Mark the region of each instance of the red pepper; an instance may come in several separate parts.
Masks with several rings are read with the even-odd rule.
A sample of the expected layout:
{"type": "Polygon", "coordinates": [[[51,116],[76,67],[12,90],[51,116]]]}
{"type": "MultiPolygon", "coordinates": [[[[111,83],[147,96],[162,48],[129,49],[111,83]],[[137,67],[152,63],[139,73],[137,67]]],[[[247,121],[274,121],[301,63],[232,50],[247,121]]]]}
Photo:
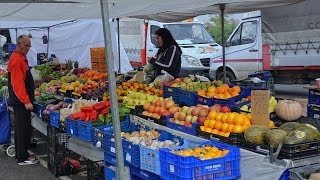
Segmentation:
{"type": "Polygon", "coordinates": [[[84,121],[90,121],[90,113],[86,113],[84,121]]]}
{"type": "Polygon", "coordinates": [[[105,105],[108,107],[112,106],[111,105],[109,101],[104,101],[105,105]]]}
{"type": "Polygon", "coordinates": [[[92,120],[96,120],[98,117],[99,113],[95,110],[93,110],[92,112],[91,110],[90,117],[91,122],[92,120]]]}
{"type": "Polygon", "coordinates": [[[90,112],[94,110],[92,106],[88,106],[86,107],[82,107],[81,110],[82,111],[85,113],[92,113],[90,112]]]}
{"type": "Polygon", "coordinates": [[[83,118],[84,115],[85,117],[85,113],[81,111],[80,112],[73,114],[70,115],[71,120],[72,119],[76,119],[75,120],[83,118]]]}
{"type": "Polygon", "coordinates": [[[93,107],[95,110],[100,112],[102,110],[106,108],[106,106],[104,102],[98,102],[100,103],[96,103],[93,107]]]}
{"type": "Polygon", "coordinates": [[[108,114],[109,112],[109,108],[105,108],[107,109],[103,109],[101,112],[101,114],[105,115],[104,116],[108,114]]]}

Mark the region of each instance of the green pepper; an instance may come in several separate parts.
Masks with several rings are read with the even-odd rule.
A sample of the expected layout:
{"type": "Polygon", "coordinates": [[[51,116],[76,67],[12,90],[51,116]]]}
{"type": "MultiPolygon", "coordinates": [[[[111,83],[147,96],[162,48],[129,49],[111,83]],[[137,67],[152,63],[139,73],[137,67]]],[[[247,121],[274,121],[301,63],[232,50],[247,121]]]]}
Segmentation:
{"type": "Polygon", "coordinates": [[[105,117],[103,114],[100,114],[98,117],[98,121],[99,121],[103,123],[104,123],[105,117]]]}

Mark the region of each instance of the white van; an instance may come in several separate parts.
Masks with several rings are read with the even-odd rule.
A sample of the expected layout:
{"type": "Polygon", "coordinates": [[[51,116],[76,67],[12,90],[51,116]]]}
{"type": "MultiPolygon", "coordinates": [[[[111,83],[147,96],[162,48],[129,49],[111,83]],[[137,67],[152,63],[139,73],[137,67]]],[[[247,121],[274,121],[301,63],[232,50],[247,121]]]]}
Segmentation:
{"type": "MultiPolygon", "coordinates": [[[[262,70],[270,71],[276,83],[283,84],[287,84],[300,83],[298,84],[309,83],[316,78],[320,77],[320,21],[320,10],[314,7],[320,7],[320,1],[313,0],[285,7],[280,7],[253,12],[245,14],[241,22],[226,41],[226,60],[227,78],[232,80],[237,79],[245,79],[249,73],[262,70]]],[[[213,79],[223,79],[222,49],[219,53],[212,55],[209,76],[213,79]]]]}
{"type": "Polygon", "coordinates": [[[155,21],[144,21],[146,20],[128,18],[128,19],[120,19],[120,40],[124,46],[131,64],[135,67],[143,66],[147,63],[149,58],[153,57],[158,52],[155,43],[155,32],[160,28],[166,28],[170,31],[182,50],[182,76],[186,75],[189,73],[208,74],[210,67],[210,56],[218,52],[221,46],[214,42],[214,38],[209,34],[201,23],[191,22],[167,23],[163,23],[155,21]]]}

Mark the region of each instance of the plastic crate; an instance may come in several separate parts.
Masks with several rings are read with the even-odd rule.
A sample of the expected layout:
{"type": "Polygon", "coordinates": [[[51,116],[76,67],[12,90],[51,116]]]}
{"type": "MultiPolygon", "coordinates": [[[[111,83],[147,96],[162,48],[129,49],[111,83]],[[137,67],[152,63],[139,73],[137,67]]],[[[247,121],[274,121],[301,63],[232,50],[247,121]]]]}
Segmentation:
{"type": "MultiPolygon", "coordinates": [[[[159,150],[151,149],[147,147],[140,145],[140,161],[141,167],[139,167],[143,170],[145,170],[155,174],[160,175],[161,171],[160,170],[160,165],[159,150]]],[[[163,131],[162,130],[160,137],[159,136],[159,141],[171,140],[175,142],[175,143],[179,143],[182,144],[183,142],[181,138],[179,137],[177,137],[167,132],[163,131]]]]}
{"type": "Polygon", "coordinates": [[[117,167],[113,166],[106,166],[104,167],[105,179],[108,180],[116,180],[116,176],[115,169],[117,167]]]}
{"type": "Polygon", "coordinates": [[[248,77],[257,77],[262,80],[267,81],[271,78],[272,78],[272,75],[270,71],[258,71],[254,73],[248,75],[248,77]]]}
{"type": "Polygon", "coordinates": [[[68,148],[68,142],[69,136],[64,132],[63,131],[52,126],[47,125],[47,139],[48,149],[50,149],[55,152],[60,150],[63,149],[68,148]]]}
{"type": "Polygon", "coordinates": [[[60,128],[60,122],[59,124],[60,118],[60,113],[55,111],[50,111],[50,124],[55,127],[58,128],[60,128]]]}
{"type": "Polygon", "coordinates": [[[307,113],[308,117],[318,119],[320,119],[320,105],[316,105],[308,104],[307,109],[307,113]]]}
{"type": "Polygon", "coordinates": [[[35,108],[34,112],[35,112],[37,116],[41,118],[42,116],[42,114],[46,107],[46,105],[41,104],[34,102],[35,108]]]}
{"type": "Polygon", "coordinates": [[[197,124],[194,123],[193,122],[191,127],[186,127],[188,126],[178,124],[173,122],[170,122],[169,118],[167,118],[166,121],[166,126],[172,129],[174,129],[188,134],[195,135],[196,135],[196,132],[197,124]]]}
{"type": "Polygon", "coordinates": [[[317,90],[309,89],[308,104],[320,105],[320,91],[317,90]]]}
{"type": "Polygon", "coordinates": [[[89,122],[78,121],[77,124],[78,137],[84,140],[91,142],[92,140],[92,124],[93,123],[89,122]]]}
{"type": "Polygon", "coordinates": [[[320,171],[320,164],[311,164],[313,165],[309,165],[296,168],[289,169],[290,176],[290,180],[304,180],[308,179],[311,174],[314,173],[319,173],[320,171]]]}
{"type": "Polygon", "coordinates": [[[290,180],[290,174],[288,169],[286,169],[280,177],[279,180],[290,180]]]}
{"type": "Polygon", "coordinates": [[[249,89],[250,90],[270,90],[270,94],[272,95],[276,94],[275,93],[274,79],[272,78],[269,79],[269,80],[257,83],[255,83],[251,80],[248,79],[239,81],[232,81],[232,83],[236,85],[245,87],[249,89]]]}
{"type": "Polygon", "coordinates": [[[111,164],[115,166],[117,165],[117,160],[115,156],[116,155],[111,155],[110,153],[106,153],[105,151],[104,156],[105,165],[106,163],[111,164]]]}
{"type": "Polygon", "coordinates": [[[180,92],[180,88],[176,87],[163,86],[163,96],[164,98],[168,98],[172,97],[172,99],[174,102],[178,102],[179,100],[180,92]]]}
{"type": "Polygon", "coordinates": [[[222,180],[229,179],[235,179],[240,178],[240,149],[232,146],[220,143],[209,141],[200,144],[199,147],[208,144],[216,147],[220,149],[225,149],[229,150],[229,153],[223,157],[214,159],[205,160],[201,160],[192,156],[185,157],[172,153],[171,150],[185,149],[189,148],[187,144],[183,146],[175,148],[170,149],[166,148],[160,149],[161,173],[161,178],[166,179],[173,179],[190,180],[197,179],[201,180],[210,179],[218,179],[222,180]]]}
{"type": "Polygon", "coordinates": [[[197,104],[197,94],[193,92],[188,91],[181,89],[179,91],[179,99],[178,103],[182,105],[191,106],[193,106],[197,104]]]}
{"type": "Polygon", "coordinates": [[[88,160],[86,164],[87,164],[87,179],[90,180],[104,180],[105,178],[104,165],[104,161],[95,162],[88,160]]]}
{"type": "Polygon", "coordinates": [[[197,129],[197,136],[202,137],[209,140],[225,143],[236,146],[238,147],[240,143],[239,140],[242,139],[243,139],[243,134],[239,133],[230,133],[229,137],[226,137],[210,133],[202,131],[201,131],[199,127],[197,129]]]}
{"type": "Polygon", "coordinates": [[[72,118],[67,117],[65,120],[66,127],[66,131],[68,135],[71,135],[78,136],[78,130],[77,125],[78,121],[76,120],[70,119],[72,118]]]}
{"type": "Polygon", "coordinates": [[[105,137],[106,133],[111,132],[113,132],[113,127],[109,125],[104,125],[106,126],[102,126],[93,128],[93,145],[97,147],[98,148],[104,149],[106,148],[106,144],[105,137]]]}
{"type": "Polygon", "coordinates": [[[55,152],[49,149],[48,150],[47,155],[48,153],[48,159],[47,166],[49,171],[57,177],[60,176],[68,176],[73,174],[77,174],[79,171],[79,169],[73,167],[72,164],[67,161],[69,159],[67,158],[72,158],[72,156],[71,151],[70,151],[66,148],[60,151],[56,152],[55,152]]]}
{"type": "Polygon", "coordinates": [[[147,180],[159,180],[161,179],[160,176],[147,171],[142,170],[136,167],[130,166],[130,171],[131,179],[138,179],[142,180],[140,179],[147,180]]]}

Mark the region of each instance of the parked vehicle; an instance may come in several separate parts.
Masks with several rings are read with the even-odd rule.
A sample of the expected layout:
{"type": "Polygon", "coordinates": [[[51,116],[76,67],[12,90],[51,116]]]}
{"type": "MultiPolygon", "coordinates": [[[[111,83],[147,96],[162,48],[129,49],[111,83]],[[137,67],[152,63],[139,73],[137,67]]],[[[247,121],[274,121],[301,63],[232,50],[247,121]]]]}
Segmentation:
{"type": "MultiPolygon", "coordinates": [[[[226,45],[226,66],[227,70],[226,75],[230,80],[246,78],[248,74],[256,71],[265,70],[270,71],[276,83],[281,84],[300,84],[309,83],[320,76],[320,48],[320,21],[320,10],[314,7],[319,7],[320,3],[319,1],[312,0],[286,7],[273,8],[255,12],[247,13],[239,24],[227,40],[226,45]]],[[[209,76],[213,79],[223,79],[222,56],[222,50],[212,56],[209,76]]]]}

